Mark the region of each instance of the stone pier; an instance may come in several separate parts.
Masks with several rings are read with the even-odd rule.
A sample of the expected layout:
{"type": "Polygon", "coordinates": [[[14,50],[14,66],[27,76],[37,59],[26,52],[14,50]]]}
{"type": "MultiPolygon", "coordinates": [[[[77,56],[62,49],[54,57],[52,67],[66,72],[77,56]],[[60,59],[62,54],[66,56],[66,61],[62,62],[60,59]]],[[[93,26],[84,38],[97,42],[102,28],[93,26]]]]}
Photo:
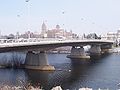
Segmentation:
{"type": "Polygon", "coordinates": [[[101,45],[102,54],[103,53],[112,53],[112,44],[108,44],[104,45],[101,45]]]}
{"type": "Polygon", "coordinates": [[[74,46],[73,46],[71,50],[71,54],[67,56],[67,58],[76,59],[89,59],[90,57],[91,56],[87,56],[83,47],[84,46],[80,46],[80,48],[78,48],[74,46]]]}
{"type": "Polygon", "coordinates": [[[37,52],[33,53],[32,51],[28,51],[28,53],[26,55],[25,64],[25,68],[28,69],[32,69],[39,70],[48,71],[55,70],[54,66],[50,66],[48,62],[48,61],[45,51],[39,52],[37,52]]]}
{"type": "Polygon", "coordinates": [[[91,45],[91,48],[89,49],[90,55],[101,55],[101,46],[99,45],[91,45]]]}

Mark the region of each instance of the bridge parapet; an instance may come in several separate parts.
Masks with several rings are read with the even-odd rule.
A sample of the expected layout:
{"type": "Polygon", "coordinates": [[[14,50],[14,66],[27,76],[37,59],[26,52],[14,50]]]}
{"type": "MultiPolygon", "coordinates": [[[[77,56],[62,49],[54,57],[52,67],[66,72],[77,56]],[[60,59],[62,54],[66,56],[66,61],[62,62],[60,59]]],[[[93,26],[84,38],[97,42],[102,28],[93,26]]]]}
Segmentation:
{"type": "Polygon", "coordinates": [[[83,45],[81,46],[90,45],[100,45],[104,44],[104,45],[108,44],[108,45],[113,43],[112,41],[106,40],[78,40],[80,39],[76,40],[65,40],[51,39],[53,40],[49,39],[43,39],[45,40],[41,39],[38,39],[34,38],[36,39],[31,39],[17,40],[11,39],[13,40],[9,39],[3,39],[1,40],[0,38],[0,52],[2,52],[2,50],[5,51],[11,51],[15,50],[14,51],[18,50],[22,50],[22,51],[27,49],[27,50],[31,49],[30,50],[34,49],[32,50],[39,49],[37,48],[44,50],[42,49],[49,50],[52,48],[54,48],[68,46],[79,46],[83,45]]]}
{"type": "Polygon", "coordinates": [[[27,42],[34,42],[47,41],[89,41],[93,42],[91,41],[95,42],[93,41],[97,42],[98,40],[98,42],[102,41],[107,42],[112,42],[110,40],[102,39],[65,39],[51,38],[43,38],[45,39],[41,38],[33,38],[25,39],[22,38],[18,39],[0,39],[0,44],[7,43],[14,43],[27,42]]]}

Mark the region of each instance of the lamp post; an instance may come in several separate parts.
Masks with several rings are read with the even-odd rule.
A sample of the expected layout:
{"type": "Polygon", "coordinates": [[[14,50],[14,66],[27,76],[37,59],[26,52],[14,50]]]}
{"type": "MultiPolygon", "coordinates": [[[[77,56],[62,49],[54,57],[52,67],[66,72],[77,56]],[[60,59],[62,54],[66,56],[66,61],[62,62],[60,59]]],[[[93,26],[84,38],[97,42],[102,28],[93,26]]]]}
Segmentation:
{"type": "MultiPolygon", "coordinates": [[[[27,31],[30,31],[30,25],[29,22],[30,24],[29,20],[30,8],[30,3],[29,5],[30,0],[25,0],[25,1],[27,4],[27,31]]],[[[30,37],[30,33],[28,33],[28,39],[32,38],[30,37]]]]}

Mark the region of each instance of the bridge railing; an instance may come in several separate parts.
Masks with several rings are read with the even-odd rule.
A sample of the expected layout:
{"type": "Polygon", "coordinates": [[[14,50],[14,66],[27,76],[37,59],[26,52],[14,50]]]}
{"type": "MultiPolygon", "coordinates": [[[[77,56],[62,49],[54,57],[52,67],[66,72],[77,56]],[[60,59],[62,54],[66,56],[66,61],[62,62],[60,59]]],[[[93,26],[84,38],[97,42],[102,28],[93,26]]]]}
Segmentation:
{"type": "Polygon", "coordinates": [[[14,43],[27,42],[35,42],[46,41],[50,41],[48,40],[52,41],[50,40],[55,41],[58,39],[45,39],[39,38],[35,38],[25,39],[21,38],[19,39],[0,39],[0,44],[5,43],[14,43]]]}
{"type": "MultiPolygon", "coordinates": [[[[21,38],[19,39],[0,39],[0,46],[2,46],[12,44],[17,44],[15,45],[20,44],[27,44],[40,43],[44,43],[49,42],[47,43],[54,42],[62,42],[66,41],[70,42],[74,41],[85,40],[86,41],[91,39],[66,39],[52,38],[31,38],[27,39],[21,38]]],[[[102,40],[102,39],[101,38],[101,40],[102,40]]],[[[105,39],[104,38],[104,40],[105,40],[105,39]]]]}

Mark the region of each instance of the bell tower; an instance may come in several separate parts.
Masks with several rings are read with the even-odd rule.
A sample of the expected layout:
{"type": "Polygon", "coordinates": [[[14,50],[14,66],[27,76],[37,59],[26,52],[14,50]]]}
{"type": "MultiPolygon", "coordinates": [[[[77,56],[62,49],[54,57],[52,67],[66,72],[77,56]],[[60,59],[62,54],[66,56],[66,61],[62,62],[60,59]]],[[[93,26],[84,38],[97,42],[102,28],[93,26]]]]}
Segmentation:
{"type": "Polygon", "coordinates": [[[41,29],[42,30],[41,33],[42,37],[47,37],[47,27],[45,23],[43,22],[41,29]]]}
{"type": "Polygon", "coordinates": [[[41,27],[42,31],[41,33],[44,34],[47,32],[47,28],[44,22],[43,21],[42,28],[41,27]]]}

